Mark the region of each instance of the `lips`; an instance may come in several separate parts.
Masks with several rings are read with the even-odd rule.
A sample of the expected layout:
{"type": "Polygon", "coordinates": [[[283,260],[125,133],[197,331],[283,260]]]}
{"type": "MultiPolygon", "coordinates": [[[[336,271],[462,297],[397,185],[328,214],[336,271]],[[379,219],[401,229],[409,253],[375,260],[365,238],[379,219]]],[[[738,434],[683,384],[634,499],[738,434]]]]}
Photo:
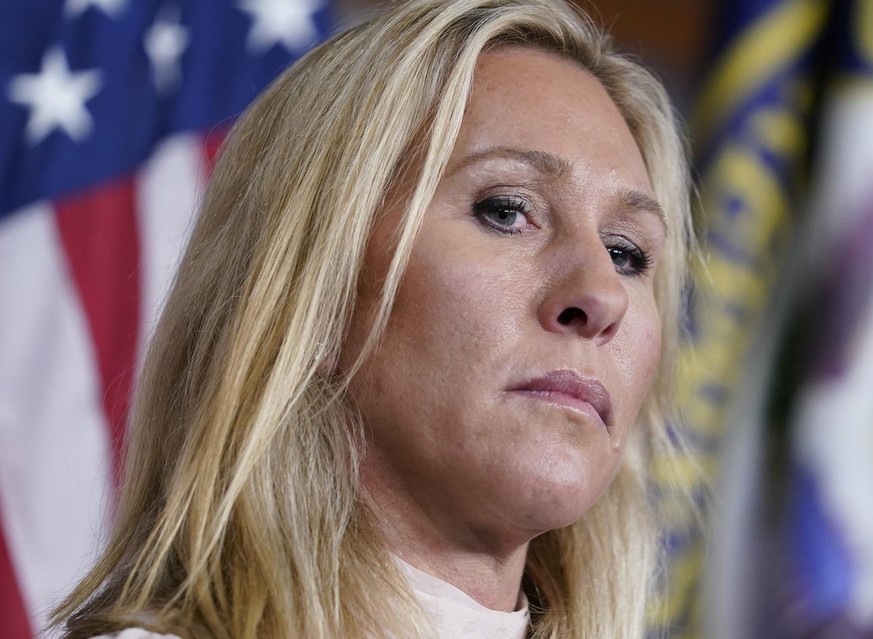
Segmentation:
{"type": "Polygon", "coordinates": [[[534,379],[525,382],[509,390],[537,399],[568,407],[578,412],[584,413],[599,420],[604,426],[609,427],[612,407],[609,393],[601,383],[593,379],[582,377],[573,370],[555,370],[534,379]]]}

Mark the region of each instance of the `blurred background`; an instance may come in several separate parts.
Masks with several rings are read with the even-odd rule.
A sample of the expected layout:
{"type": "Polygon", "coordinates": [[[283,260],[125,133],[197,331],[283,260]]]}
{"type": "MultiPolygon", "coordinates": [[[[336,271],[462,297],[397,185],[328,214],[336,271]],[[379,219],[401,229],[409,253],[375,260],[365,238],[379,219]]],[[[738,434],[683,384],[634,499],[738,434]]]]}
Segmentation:
{"type": "MultiPolygon", "coordinates": [[[[614,37],[619,48],[650,66],[665,83],[689,128],[697,191],[695,202],[703,258],[695,263],[676,403],[690,447],[678,464],[665,461],[654,480],[668,524],[664,542],[671,561],[651,613],[651,635],[675,638],[873,638],[873,250],[873,0],[598,0],[581,3],[614,37]],[[693,505],[676,494],[691,493],[693,505]]],[[[136,368],[166,292],[218,147],[235,117],[280,70],[316,42],[380,4],[367,0],[4,0],[0,5],[0,638],[38,638],[48,608],[92,560],[112,520],[125,421],[136,368]]]]}

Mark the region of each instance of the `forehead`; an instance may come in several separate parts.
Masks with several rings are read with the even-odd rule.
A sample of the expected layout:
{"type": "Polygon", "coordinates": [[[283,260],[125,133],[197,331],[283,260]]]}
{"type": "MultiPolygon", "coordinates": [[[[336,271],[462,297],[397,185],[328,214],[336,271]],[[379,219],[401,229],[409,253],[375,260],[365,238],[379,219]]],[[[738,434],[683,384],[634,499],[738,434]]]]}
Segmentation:
{"type": "Polygon", "coordinates": [[[527,149],[561,158],[570,168],[574,178],[613,181],[617,189],[632,189],[651,194],[652,189],[642,156],[625,120],[599,80],[575,61],[561,57],[554,53],[530,47],[508,46],[483,53],[477,62],[472,93],[450,164],[460,161],[465,157],[496,147],[527,149]]]}

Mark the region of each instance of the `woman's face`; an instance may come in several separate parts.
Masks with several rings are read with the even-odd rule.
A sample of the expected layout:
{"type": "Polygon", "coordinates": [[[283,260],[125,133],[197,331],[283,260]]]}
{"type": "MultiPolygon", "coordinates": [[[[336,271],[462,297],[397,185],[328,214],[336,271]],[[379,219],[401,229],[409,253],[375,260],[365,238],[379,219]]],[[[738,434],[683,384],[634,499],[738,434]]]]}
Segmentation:
{"type": "MultiPolygon", "coordinates": [[[[534,49],[515,47],[483,53],[477,65],[472,97],[450,163],[423,220],[381,345],[352,380],[350,393],[366,424],[368,443],[362,466],[362,486],[385,524],[419,536],[429,530],[445,540],[467,544],[524,542],[543,531],[567,525],[581,517],[606,489],[620,465],[622,451],[655,374],[659,358],[661,327],[652,286],[666,231],[640,152],[623,118],[599,82],[573,62],[534,49]]],[[[357,313],[339,365],[346,368],[361,350],[393,249],[392,239],[413,184],[405,182],[394,191],[369,244],[357,313]]]]}

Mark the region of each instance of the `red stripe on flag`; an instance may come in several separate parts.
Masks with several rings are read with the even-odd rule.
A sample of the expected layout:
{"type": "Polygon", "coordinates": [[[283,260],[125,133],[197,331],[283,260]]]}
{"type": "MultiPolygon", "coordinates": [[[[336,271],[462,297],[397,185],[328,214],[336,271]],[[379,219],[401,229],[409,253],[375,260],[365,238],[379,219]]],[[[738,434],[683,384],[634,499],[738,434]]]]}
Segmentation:
{"type": "Polygon", "coordinates": [[[101,403],[109,425],[113,456],[113,468],[117,479],[122,465],[122,442],[128,415],[136,362],[136,351],[140,326],[140,250],[133,178],[124,178],[67,198],[57,204],[57,224],[71,274],[81,300],[95,348],[103,394],[101,403]]]}
{"type": "Polygon", "coordinates": [[[204,151],[205,155],[207,176],[211,175],[220,153],[221,147],[229,132],[231,125],[217,127],[209,132],[204,136],[204,151]]]}
{"type": "Polygon", "coordinates": [[[15,578],[16,573],[7,548],[2,528],[0,528],[0,636],[4,639],[31,639],[32,634],[25,606],[15,578]]]}

